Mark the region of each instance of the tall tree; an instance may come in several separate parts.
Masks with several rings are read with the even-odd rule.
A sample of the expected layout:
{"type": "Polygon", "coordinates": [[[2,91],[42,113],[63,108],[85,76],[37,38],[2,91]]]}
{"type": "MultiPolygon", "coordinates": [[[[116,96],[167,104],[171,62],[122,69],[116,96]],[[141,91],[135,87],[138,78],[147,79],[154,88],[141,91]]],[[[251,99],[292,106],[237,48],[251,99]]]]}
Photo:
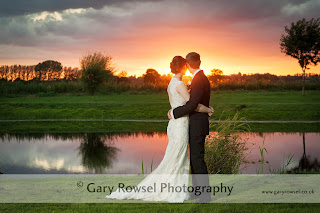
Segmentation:
{"type": "Polygon", "coordinates": [[[314,65],[316,66],[319,61],[320,63],[320,18],[316,19],[313,18],[310,20],[303,19],[296,22],[291,23],[290,27],[285,26],[285,31],[286,33],[281,36],[280,43],[280,47],[282,52],[298,60],[299,64],[302,69],[303,73],[303,78],[302,95],[305,95],[305,70],[309,69],[309,65],[314,65]]]}
{"type": "Polygon", "coordinates": [[[216,84],[220,81],[221,81],[223,76],[221,75],[223,75],[223,71],[219,69],[213,69],[211,70],[211,74],[212,75],[208,76],[210,81],[214,84],[216,84]]]}
{"type": "Polygon", "coordinates": [[[99,52],[95,52],[95,53],[85,55],[85,56],[80,59],[80,63],[82,72],[82,76],[81,79],[89,91],[90,95],[94,95],[95,92],[102,83],[105,82],[113,77],[114,68],[111,61],[112,59],[110,56],[103,54],[99,52]]]}
{"type": "Polygon", "coordinates": [[[159,73],[154,69],[147,69],[146,73],[143,75],[144,79],[145,84],[146,83],[149,83],[156,84],[160,82],[160,77],[161,77],[159,73]]]}
{"type": "Polygon", "coordinates": [[[52,72],[57,72],[62,70],[62,66],[60,62],[55,61],[51,60],[49,60],[42,62],[35,66],[35,70],[38,74],[39,72],[39,77],[36,79],[41,80],[42,75],[43,73],[52,72]]]}

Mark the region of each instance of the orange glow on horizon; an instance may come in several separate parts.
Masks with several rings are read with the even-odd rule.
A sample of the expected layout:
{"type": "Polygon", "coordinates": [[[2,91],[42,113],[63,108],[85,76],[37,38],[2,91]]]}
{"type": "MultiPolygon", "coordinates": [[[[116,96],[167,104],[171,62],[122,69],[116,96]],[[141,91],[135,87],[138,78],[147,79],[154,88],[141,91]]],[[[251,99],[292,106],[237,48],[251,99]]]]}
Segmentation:
{"type": "MultiPolygon", "coordinates": [[[[166,75],[171,73],[170,67],[170,63],[173,57],[177,55],[185,56],[190,51],[196,51],[200,53],[202,62],[200,67],[207,76],[211,74],[211,70],[216,68],[222,70],[224,75],[238,74],[239,72],[242,74],[268,73],[276,75],[290,75],[301,74],[302,72],[297,60],[285,55],[278,51],[272,53],[260,54],[247,52],[246,49],[243,49],[243,55],[238,55],[226,53],[219,48],[214,49],[216,52],[210,50],[210,47],[204,48],[192,48],[196,45],[192,45],[186,47],[177,45],[175,48],[170,49],[159,47],[159,50],[153,52],[154,54],[139,52],[134,55],[128,55],[120,49],[116,49],[110,52],[116,72],[126,71],[129,76],[133,76],[140,77],[150,68],[157,70],[160,75],[166,75]]],[[[75,68],[76,67],[80,67],[79,62],[82,53],[81,52],[77,55],[73,55],[72,57],[63,57],[52,54],[52,57],[45,56],[42,58],[24,58],[0,59],[0,65],[35,65],[45,60],[51,59],[61,62],[63,66],[75,68]]],[[[311,66],[307,73],[320,73],[320,65],[316,66],[311,66]]],[[[187,72],[186,76],[192,76],[192,75],[187,72]]],[[[103,51],[98,49],[95,51],[103,51]]]]}
{"type": "MultiPolygon", "coordinates": [[[[82,4],[78,4],[79,8],[66,5],[64,9],[51,5],[41,4],[36,6],[37,12],[30,7],[22,10],[16,7],[9,11],[7,15],[0,18],[4,23],[2,27],[3,34],[0,45],[0,65],[36,65],[46,60],[54,60],[60,62],[64,67],[81,68],[79,61],[86,53],[100,52],[111,56],[115,73],[126,72],[128,76],[142,77],[149,68],[155,69],[161,76],[170,74],[170,63],[175,56],[185,57],[190,52],[196,52],[200,54],[201,60],[201,68],[207,76],[211,74],[212,69],[222,69],[223,75],[267,73],[280,76],[301,74],[302,71],[297,60],[281,52],[279,43],[281,36],[285,31],[284,26],[290,26],[290,22],[303,18],[318,17],[319,4],[313,3],[319,0],[308,1],[304,4],[292,3],[288,1],[279,1],[275,4],[267,4],[268,0],[230,4],[225,1],[184,1],[173,3],[169,1],[141,1],[113,3],[106,1],[100,1],[99,6],[86,7],[82,4]],[[51,9],[46,12],[44,5],[51,9]]],[[[311,66],[307,73],[320,73],[320,66],[311,66]]],[[[192,76],[190,72],[185,76],[192,76]]]]}
{"type": "MultiPolygon", "coordinates": [[[[297,61],[289,57],[281,56],[278,59],[275,57],[265,60],[267,61],[260,60],[251,66],[243,64],[232,64],[227,62],[225,63],[221,62],[217,63],[214,61],[210,61],[210,59],[204,59],[200,67],[204,72],[207,76],[211,74],[211,70],[215,68],[223,71],[223,75],[228,75],[241,73],[243,74],[268,73],[276,75],[293,75],[302,73],[301,69],[297,61]]],[[[114,59],[114,64],[116,68],[116,73],[120,73],[122,71],[126,71],[128,74],[128,76],[134,76],[139,77],[143,75],[148,68],[152,68],[158,71],[159,75],[166,75],[171,73],[169,65],[172,57],[168,57],[164,59],[159,59],[158,63],[152,59],[145,63],[142,61],[133,62],[129,61],[129,64],[126,58],[123,59],[119,57],[114,59]]],[[[34,65],[45,60],[38,60],[34,59],[30,60],[26,59],[17,59],[1,60],[0,58],[0,66],[7,65],[9,66],[14,65],[34,65]]],[[[71,67],[73,68],[80,67],[77,59],[66,60],[59,58],[55,59],[56,60],[62,63],[63,67],[71,67]]],[[[307,73],[320,73],[320,65],[316,66],[311,66],[307,73]]],[[[193,76],[188,69],[185,76],[193,76]]]]}
{"type": "Polygon", "coordinates": [[[185,74],[185,76],[190,76],[191,78],[192,74],[188,69],[185,74]]]}

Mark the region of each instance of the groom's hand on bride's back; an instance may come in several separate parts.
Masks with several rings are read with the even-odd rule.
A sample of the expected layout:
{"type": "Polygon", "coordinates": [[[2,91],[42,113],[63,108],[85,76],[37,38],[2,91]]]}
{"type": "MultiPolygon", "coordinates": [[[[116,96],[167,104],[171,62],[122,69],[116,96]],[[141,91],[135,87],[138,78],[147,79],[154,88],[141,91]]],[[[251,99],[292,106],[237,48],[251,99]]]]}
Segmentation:
{"type": "Polygon", "coordinates": [[[210,118],[213,114],[214,112],[214,111],[213,107],[209,106],[209,108],[213,111],[209,113],[208,114],[210,118]]]}
{"type": "Polygon", "coordinates": [[[171,120],[172,119],[171,114],[171,110],[173,109],[170,109],[167,114],[169,119],[171,120]]]}

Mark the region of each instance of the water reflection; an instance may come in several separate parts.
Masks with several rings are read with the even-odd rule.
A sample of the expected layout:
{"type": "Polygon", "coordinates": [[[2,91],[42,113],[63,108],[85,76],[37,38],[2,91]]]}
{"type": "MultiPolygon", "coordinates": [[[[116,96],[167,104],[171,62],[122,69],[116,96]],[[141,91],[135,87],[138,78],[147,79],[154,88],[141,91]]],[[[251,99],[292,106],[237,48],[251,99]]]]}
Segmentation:
{"type": "Polygon", "coordinates": [[[111,133],[107,134],[101,133],[80,133],[28,134],[0,134],[0,172],[7,174],[29,174],[52,173],[104,173],[108,172],[121,174],[124,173],[137,173],[141,172],[141,165],[142,159],[147,166],[151,164],[152,159],[154,159],[153,166],[157,166],[163,156],[167,143],[166,133],[153,133],[111,133]]]}
{"type": "MultiPolygon", "coordinates": [[[[141,162],[143,161],[145,171],[150,172],[151,163],[155,169],[161,161],[164,155],[167,146],[168,140],[166,133],[111,133],[107,134],[103,133],[58,133],[54,134],[0,134],[0,172],[7,174],[17,174],[62,173],[100,173],[123,174],[136,174],[141,172],[141,162]]],[[[268,163],[264,169],[264,173],[268,173],[268,166],[274,169],[282,168],[283,160],[283,156],[294,154],[292,161],[288,167],[292,172],[305,171],[319,171],[319,166],[320,140],[320,133],[243,133],[240,137],[247,137],[248,141],[247,145],[249,149],[248,158],[249,163],[241,165],[242,173],[256,173],[256,169],[260,166],[259,162],[260,156],[258,147],[262,145],[263,137],[265,137],[265,148],[269,151],[265,155],[265,159],[268,163]]]]}
{"type": "Polygon", "coordinates": [[[298,166],[294,167],[290,169],[289,173],[309,172],[319,172],[320,170],[320,164],[317,158],[314,158],[313,162],[310,155],[307,156],[306,151],[305,137],[305,133],[303,133],[303,154],[299,161],[299,162],[298,166]]]}
{"type": "MultiPolygon", "coordinates": [[[[56,140],[78,140],[84,138],[84,134],[93,134],[93,133],[40,133],[0,133],[0,141],[3,142],[7,142],[14,141],[19,143],[21,141],[29,141],[31,142],[37,140],[41,140],[50,138],[56,140]]],[[[139,137],[142,136],[147,138],[151,138],[155,135],[166,135],[166,133],[162,132],[137,132],[129,133],[119,132],[115,132],[113,133],[94,133],[99,135],[104,139],[109,139],[110,141],[119,139],[120,138],[125,138],[133,136],[139,137]]]]}
{"type": "Polygon", "coordinates": [[[96,133],[89,133],[85,134],[83,139],[79,147],[79,155],[81,155],[82,163],[87,169],[89,172],[94,173],[106,173],[106,168],[111,168],[112,164],[116,157],[116,155],[119,150],[118,148],[110,146],[102,140],[102,136],[96,133]]]}
{"type": "Polygon", "coordinates": [[[319,168],[318,159],[320,155],[320,133],[242,133],[240,136],[248,138],[248,142],[247,146],[249,147],[248,160],[250,162],[241,166],[243,173],[256,173],[258,167],[260,167],[260,161],[261,157],[259,147],[262,147],[263,138],[265,138],[265,142],[264,147],[267,149],[268,153],[264,152],[265,161],[264,170],[263,168],[264,173],[271,173],[270,170],[277,171],[281,170],[284,163],[285,165],[291,154],[293,157],[287,168],[288,173],[299,172],[303,172],[320,171],[319,168]],[[307,158],[306,153],[309,153],[307,158]]]}

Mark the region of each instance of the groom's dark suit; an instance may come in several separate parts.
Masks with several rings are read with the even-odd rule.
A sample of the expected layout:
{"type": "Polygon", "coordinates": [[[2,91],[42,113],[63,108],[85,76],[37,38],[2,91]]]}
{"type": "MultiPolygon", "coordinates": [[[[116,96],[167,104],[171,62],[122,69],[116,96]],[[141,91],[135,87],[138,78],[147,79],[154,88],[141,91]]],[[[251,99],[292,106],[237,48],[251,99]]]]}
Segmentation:
{"type": "MultiPolygon", "coordinates": [[[[207,168],[206,164],[204,160],[204,146],[206,135],[210,134],[209,133],[209,122],[207,113],[201,113],[195,111],[199,103],[209,107],[210,95],[210,84],[208,79],[201,70],[194,76],[191,85],[190,99],[185,105],[177,107],[173,111],[174,118],[178,118],[183,116],[189,113],[189,138],[190,156],[191,174],[208,174],[207,168]]],[[[193,175],[192,179],[193,187],[200,185],[205,186],[209,185],[208,175],[193,175]]],[[[210,194],[201,193],[200,199],[205,200],[210,199],[210,194]]]]}

